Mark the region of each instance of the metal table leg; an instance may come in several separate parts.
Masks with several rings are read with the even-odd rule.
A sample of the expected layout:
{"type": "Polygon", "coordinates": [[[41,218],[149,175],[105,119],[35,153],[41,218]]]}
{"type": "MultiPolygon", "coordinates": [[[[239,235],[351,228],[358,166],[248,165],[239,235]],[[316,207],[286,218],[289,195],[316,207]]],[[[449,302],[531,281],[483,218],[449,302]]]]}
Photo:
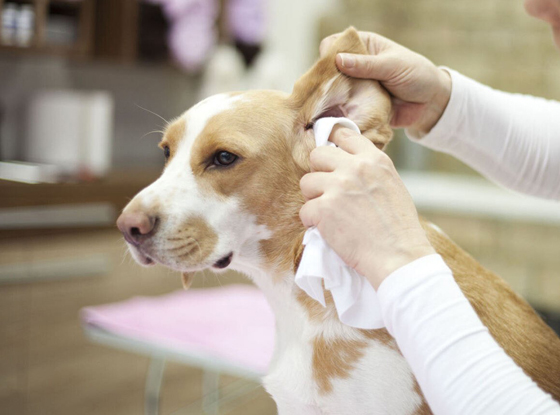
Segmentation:
{"type": "Polygon", "coordinates": [[[220,373],[216,371],[208,370],[203,371],[202,392],[203,393],[202,404],[203,413],[209,415],[219,415],[219,387],[220,373]]]}
{"type": "Polygon", "coordinates": [[[145,415],[158,415],[159,411],[160,397],[160,393],[165,365],[165,358],[158,356],[152,356],[148,370],[145,388],[145,415]]]}

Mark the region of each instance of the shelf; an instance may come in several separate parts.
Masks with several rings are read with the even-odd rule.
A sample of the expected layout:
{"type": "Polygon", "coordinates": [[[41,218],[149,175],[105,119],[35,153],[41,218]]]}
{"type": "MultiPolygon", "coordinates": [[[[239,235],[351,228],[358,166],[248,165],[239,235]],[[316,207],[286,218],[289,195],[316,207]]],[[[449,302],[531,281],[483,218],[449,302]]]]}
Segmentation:
{"type": "Polygon", "coordinates": [[[20,5],[31,5],[35,3],[35,0],[0,0],[0,5],[7,3],[14,3],[20,5]]]}
{"type": "Polygon", "coordinates": [[[81,3],[85,2],[85,0],[49,0],[47,1],[51,4],[71,4],[76,6],[80,6],[81,3]]]}
{"type": "Polygon", "coordinates": [[[171,61],[167,38],[169,23],[160,5],[131,0],[0,0],[0,10],[5,3],[32,4],[35,10],[35,25],[34,36],[29,47],[8,46],[0,44],[0,54],[24,55],[49,55],[90,60],[97,60],[114,63],[129,64],[140,61],[150,63],[163,63],[167,64],[171,61]],[[55,44],[48,41],[48,21],[53,15],[60,20],[71,18],[78,27],[79,36],[71,47],[61,43],[55,44]]]}
{"type": "Polygon", "coordinates": [[[22,46],[16,46],[0,45],[0,53],[6,53],[24,55],[47,55],[52,56],[75,57],[86,57],[87,54],[71,46],[61,46],[49,45],[41,47],[35,46],[30,46],[26,47],[22,46]]]}
{"type": "Polygon", "coordinates": [[[7,3],[24,4],[30,4],[34,6],[35,18],[34,34],[29,46],[4,45],[0,44],[0,52],[17,54],[44,55],[79,57],[86,57],[92,53],[93,47],[93,35],[95,12],[95,0],[81,0],[77,1],[69,0],[0,0],[0,11],[7,3]],[[74,20],[76,37],[73,43],[59,44],[48,40],[47,31],[49,27],[49,19],[64,17],[68,20],[74,20]]]}

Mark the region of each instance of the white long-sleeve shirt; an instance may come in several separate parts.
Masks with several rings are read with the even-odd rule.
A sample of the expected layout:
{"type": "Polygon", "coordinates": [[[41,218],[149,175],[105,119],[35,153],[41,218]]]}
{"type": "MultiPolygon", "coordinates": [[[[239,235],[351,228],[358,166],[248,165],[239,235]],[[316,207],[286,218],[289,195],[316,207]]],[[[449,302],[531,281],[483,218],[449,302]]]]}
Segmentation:
{"type": "Polygon", "coordinates": [[[455,281],[450,270],[439,255],[433,254],[419,259],[395,271],[382,282],[377,292],[386,328],[396,340],[403,355],[410,365],[429,405],[435,415],[451,415],[455,414],[474,415],[560,415],[560,407],[551,396],[540,389],[504,351],[496,342],[482,323],[455,281]]]}
{"type": "MultiPolygon", "coordinates": [[[[395,337],[400,349],[410,365],[434,414],[497,415],[560,414],[560,405],[534,383],[514,362],[493,339],[454,280],[451,272],[439,255],[430,255],[419,259],[395,271],[382,282],[377,292],[387,330],[395,337]]],[[[506,93],[493,90],[450,70],[452,78],[452,91],[450,101],[443,115],[432,131],[423,137],[410,137],[433,149],[451,154],[500,184],[518,191],[542,197],[560,200],[560,103],[533,97],[506,93]]]]}
{"type": "Polygon", "coordinates": [[[560,200],[560,102],[519,94],[512,94],[495,90],[466,77],[453,70],[445,69],[451,74],[452,88],[450,100],[440,120],[428,134],[422,137],[418,137],[407,131],[409,138],[429,148],[452,155],[478,171],[491,180],[508,188],[527,194],[549,199],[560,200]]]}

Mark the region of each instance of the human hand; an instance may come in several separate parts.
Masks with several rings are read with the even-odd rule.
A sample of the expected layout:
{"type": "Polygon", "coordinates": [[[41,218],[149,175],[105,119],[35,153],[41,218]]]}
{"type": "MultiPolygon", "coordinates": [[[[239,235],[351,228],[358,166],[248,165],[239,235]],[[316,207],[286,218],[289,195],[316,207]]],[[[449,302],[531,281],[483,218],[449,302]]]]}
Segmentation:
{"type": "MultiPolygon", "coordinates": [[[[421,136],[427,134],[435,125],[441,117],[449,101],[451,90],[451,79],[448,72],[438,68],[428,59],[388,39],[374,33],[364,32],[359,32],[361,38],[368,50],[369,55],[350,54],[344,53],[336,55],[336,64],[340,71],[349,76],[353,77],[378,80],[391,93],[394,113],[391,122],[391,127],[412,129],[413,134],[421,136]]],[[[322,40],[320,47],[321,57],[326,53],[330,46],[340,34],[334,34],[322,40]]]]}
{"type": "Polygon", "coordinates": [[[303,176],[299,184],[306,201],[300,211],[300,218],[306,227],[316,226],[325,240],[346,263],[368,279],[376,290],[386,276],[399,268],[419,258],[435,252],[419,222],[415,207],[390,158],[365,137],[349,129],[336,126],[329,139],[339,147],[317,147],[311,153],[310,160],[312,172],[303,176]]]}

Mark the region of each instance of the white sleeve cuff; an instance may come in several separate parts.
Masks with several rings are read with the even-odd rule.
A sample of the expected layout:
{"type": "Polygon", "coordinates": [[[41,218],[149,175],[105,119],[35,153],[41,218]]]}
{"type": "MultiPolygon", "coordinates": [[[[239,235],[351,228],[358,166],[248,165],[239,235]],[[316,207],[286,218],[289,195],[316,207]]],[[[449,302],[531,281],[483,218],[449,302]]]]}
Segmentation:
{"type": "Polygon", "coordinates": [[[464,101],[465,91],[468,86],[470,79],[462,75],[458,72],[446,67],[439,67],[450,74],[452,82],[451,93],[449,102],[440,119],[428,134],[420,135],[414,134],[413,130],[406,129],[405,132],[409,139],[422,145],[432,149],[442,151],[449,148],[452,143],[450,137],[455,134],[459,125],[463,122],[462,118],[464,115],[464,101]]]}

